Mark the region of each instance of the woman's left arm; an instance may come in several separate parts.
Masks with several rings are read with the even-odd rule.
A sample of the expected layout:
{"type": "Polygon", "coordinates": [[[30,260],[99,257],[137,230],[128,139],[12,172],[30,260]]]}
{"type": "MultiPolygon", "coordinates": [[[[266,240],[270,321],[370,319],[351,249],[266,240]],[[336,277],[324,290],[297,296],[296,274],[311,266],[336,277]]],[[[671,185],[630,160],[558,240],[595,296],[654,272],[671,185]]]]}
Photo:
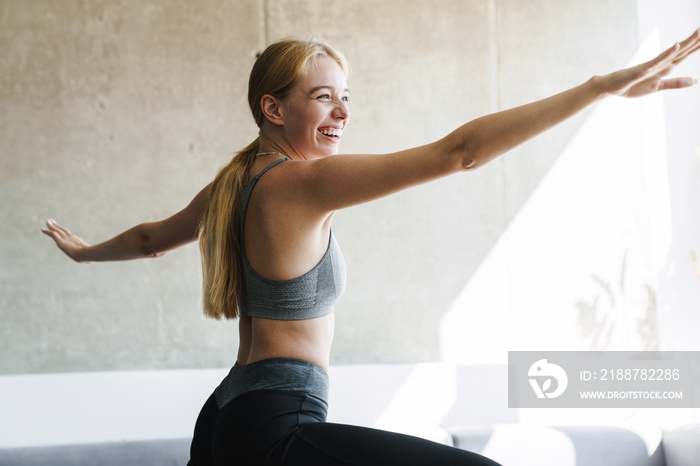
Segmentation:
{"type": "Polygon", "coordinates": [[[526,141],[540,134],[584,109],[596,101],[609,96],[632,97],[640,97],[660,91],[671,89],[679,89],[692,86],[698,82],[689,77],[665,79],[675,67],[693,53],[700,49],[700,28],[685,40],[672,46],[650,61],[605,75],[593,77],[584,84],[548,98],[519,107],[485,116],[469,123],[448,136],[456,147],[467,156],[463,161],[464,168],[476,168],[485,164],[526,141]]]}
{"type": "Polygon", "coordinates": [[[286,169],[296,171],[283,179],[277,187],[285,192],[279,198],[293,206],[304,206],[307,213],[317,220],[326,218],[329,212],[374,200],[404,189],[452,174],[481,167],[496,158],[557,125],[596,102],[608,96],[637,97],[668,89],[678,89],[692,86],[696,81],[691,78],[666,78],[675,66],[700,49],[700,29],[683,41],[674,45],[646,63],[601,76],[595,76],[581,85],[547,98],[511,109],[484,116],[463,125],[439,140],[429,144],[389,154],[362,154],[327,157],[301,164],[289,164],[286,169]]]}

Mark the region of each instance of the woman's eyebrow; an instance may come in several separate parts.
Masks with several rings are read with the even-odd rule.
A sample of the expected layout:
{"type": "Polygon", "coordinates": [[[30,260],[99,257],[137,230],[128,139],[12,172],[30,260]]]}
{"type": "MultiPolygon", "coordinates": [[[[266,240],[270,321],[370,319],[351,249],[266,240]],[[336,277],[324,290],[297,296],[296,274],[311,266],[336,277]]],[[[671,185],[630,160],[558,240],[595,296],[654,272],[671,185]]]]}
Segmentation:
{"type": "MultiPolygon", "coordinates": [[[[312,94],[320,90],[325,89],[333,90],[334,88],[333,86],[329,85],[321,85],[313,88],[308,92],[311,94],[312,94]]],[[[350,93],[349,88],[345,88],[342,92],[346,92],[350,93]]]]}

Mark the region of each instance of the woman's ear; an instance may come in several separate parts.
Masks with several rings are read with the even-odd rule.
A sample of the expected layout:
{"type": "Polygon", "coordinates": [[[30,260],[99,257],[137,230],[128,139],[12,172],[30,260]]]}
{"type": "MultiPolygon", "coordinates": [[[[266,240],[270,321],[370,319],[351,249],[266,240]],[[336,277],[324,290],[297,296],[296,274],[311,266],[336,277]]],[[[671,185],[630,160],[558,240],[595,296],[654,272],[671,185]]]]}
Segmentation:
{"type": "Polygon", "coordinates": [[[284,123],[284,118],[279,99],[271,95],[267,94],[261,98],[261,107],[263,114],[268,121],[275,125],[282,126],[284,123]]]}

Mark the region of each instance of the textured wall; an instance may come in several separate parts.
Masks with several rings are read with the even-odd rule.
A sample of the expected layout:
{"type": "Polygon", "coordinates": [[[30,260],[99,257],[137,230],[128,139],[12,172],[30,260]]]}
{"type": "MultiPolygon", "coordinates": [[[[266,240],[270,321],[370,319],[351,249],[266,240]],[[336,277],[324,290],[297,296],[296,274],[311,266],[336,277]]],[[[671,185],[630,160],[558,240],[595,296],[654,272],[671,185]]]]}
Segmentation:
{"type": "Polygon", "coordinates": [[[228,364],[238,341],[232,325],[205,321],[199,314],[199,275],[197,250],[194,246],[157,261],[82,266],[68,262],[35,234],[44,217],[54,217],[90,241],[102,240],[137,223],[163,218],[182,208],[213,177],[219,167],[255,133],[245,101],[247,76],[260,40],[258,29],[259,10],[257,1],[23,1],[0,2],[0,47],[2,51],[0,165],[3,207],[0,309],[2,315],[1,372],[38,372],[159,367],[185,367],[228,364]]]}
{"type": "MultiPolygon", "coordinates": [[[[227,366],[234,360],[237,337],[234,324],[204,320],[200,311],[198,251],[194,245],[155,261],[84,265],[69,263],[39,231],[43,219],[52,217],[94,243],[140,222],[162,218],[183,207],[229,158],[256,135],[246,107],[245,88],[256,50],[280,37],[320,35],[339,46],[350,59],[353,119],[342,148],[345,153],[391,151],[434,140],[462,123],[486,113],[543,97],[625,64],[639,47],[636,1],[628,0],[554,0],[376,1],[346,0],[110,1],[0,0],[0,238],[0,373],[227,366]]],[[[348,262],[349,287],[338,307],[333,362],[413,362],[439,359],[441,348],[440,328],[443,318],[506,229],[588,117],[589,111],[478,172],[458,176],[339,213],[335,228],[348,262]]],[[[480,309],[474,309],[470,332],[479,332],[480,309]]],[[[568,311],[575,311],[577,301],[572,297],[568,311]]]]}

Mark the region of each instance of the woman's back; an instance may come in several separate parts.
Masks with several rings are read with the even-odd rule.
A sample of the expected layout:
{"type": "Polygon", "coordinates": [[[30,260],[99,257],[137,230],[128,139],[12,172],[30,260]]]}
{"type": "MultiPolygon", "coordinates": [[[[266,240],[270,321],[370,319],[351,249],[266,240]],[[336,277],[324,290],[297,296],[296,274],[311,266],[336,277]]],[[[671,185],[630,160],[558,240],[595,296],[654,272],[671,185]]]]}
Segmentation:
{"type": "Polygon", "coordinates": [[[333,334],[333,305],[343,292],[345,281],[345,264],[330,227],[332,213],[323,218],[314,219],[295,207],[295,203],[279,194],[290,172],[283,166],[293,163],[284,158],[275,159],[273,154],[257,157],[247,174],[242,197],[243,250],[241,255],[244,282],[240,308],[241,316],[239,327],[240,340],[238,364],[246,364],[273,357],[284,357],[308,360],[327,370],[333,334]]]}

